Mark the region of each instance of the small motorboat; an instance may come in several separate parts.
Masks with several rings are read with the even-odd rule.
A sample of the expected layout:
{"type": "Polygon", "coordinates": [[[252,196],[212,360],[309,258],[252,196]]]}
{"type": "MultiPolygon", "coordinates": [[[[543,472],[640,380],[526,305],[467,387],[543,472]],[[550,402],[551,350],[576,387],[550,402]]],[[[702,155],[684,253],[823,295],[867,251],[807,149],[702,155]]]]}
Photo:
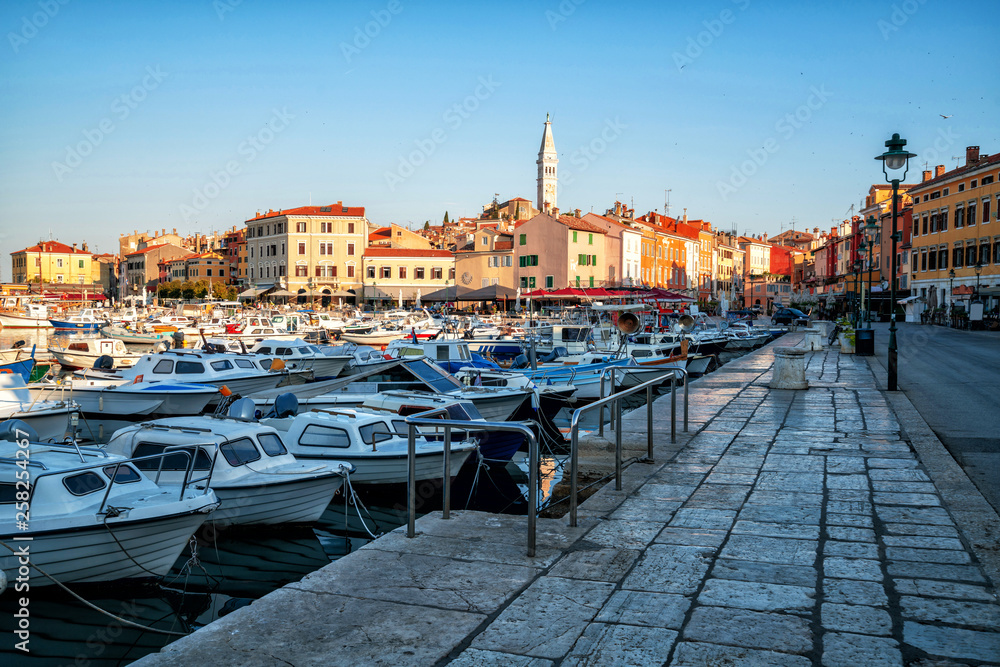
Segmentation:
{"type": "MultiPolygon", "coordinates": [[[[174,486],[160,486],[143,473],[143,469],[155,471],[163,455],[134,461],[94,448],[38,443],[38,434],[24,422],[11,420],[0,427],[0,542],[13,546],[30,545],[31,588],[54,584],[46,574],[63,584],[161,577],[168,573],[193,535],[219,503],[214,493],[194,478],[205,477],[202,472],[181,471],[174,486]],[[27,512],[15,502],[16,489],[29,488],[30,521],[17,522],[27,512]]],[[[0,551],[0,566],[10,583],[16,580],[23,561],[5,548],[0,551]]]]}
{"type": "MultiPolygon", "coordinates": [[[[402,417],[391,414],[376,414],[364,410],[344,409],[296,414],[298,404],[283,396],[289,407],[282,409],[276,400],[276,417],[262,419],[261,423],[277,429],[285,446],[298,458],[307,461],[345,460],[352,464],[356,470],[351,476],[352,483],[365,484],[393,484],[407,482],[408,458],[408,426],[402,417]]],[[[416,446],[416,480],[443,478],[444,443],[426,438],[419,431],[416,446]]],[[[451,442],[450,475],[455,477],[468,456],[476,449],[474,440],[456,441],[451,442]]]]}
{"type": "Polygon", "coordinates": [[[309,344],[300,338],[290,340],[265,339],[255,344],[250,351],[255,354],[280,358],[288,369],[293,370],[299,369],[312,371],[315,379],[330,378],[336,378],[354,357],[350,354],[327,354],[318,346],[309,344]]]}
{"type": "Polygon", "coordinates": [[[49,347],[48,351],[52,356],[64,369],[73,370],[95,367],[96,363],[101,360],[100,368],[127,368],[132,366],[143,356],[139,353],[130,352],[121,340],[114,338],[86,338],[88,339],[72,340],[63,347],[49,347]]]}
{"type": "Polygon", "coordinates": [[[46,305],[37,303],[28,303],[24,305],[23,310],[4,310],[0,311],[0,327],[5,328],[52,328],[52,324],[49,320],[48,310],[46,305]]]}
{"type": "Polygon", "coordinates": [[[76,314],[63,318],[50,318],[49,321],[52,327],[59,329],[66,329],[80,331],[86,331],[97,332],[101,326],[108,322],[107,320],[97,317],[95,309],[87,308],[76,314]]]}
{"type": "Polygon", "coordinates": [[[20,375],[3,373],[0,377],[0,420],[18,419],[27,423],[40,441],[61,440],[69,428],[72,415],[79,413],[79,405],[70,400],[37,400],[30,394],[24,379],[20,375]]]}
{"type": "Polygon", "coordinates": [[[254,421],[255,405],[247,398],[232,403],[226,416],[215,415],[161,419],[127,427],[114,433],[105,448],[110,452],[132,457],[141,457],[172,452],[186,452],[188,456],[168,456],[162,461],[150,460],[137,466],[168,482],[177,483],[185,471],[189,456],[194,456],[193,470],[210,474],[207,482],[222,503],[211,519],[221,525],[280,524],[311,523],[318,520],[353,468],[345,457],[331,455],[327,461],[298,461],[284,445],[276,430],[268,425],[254,421]]]}

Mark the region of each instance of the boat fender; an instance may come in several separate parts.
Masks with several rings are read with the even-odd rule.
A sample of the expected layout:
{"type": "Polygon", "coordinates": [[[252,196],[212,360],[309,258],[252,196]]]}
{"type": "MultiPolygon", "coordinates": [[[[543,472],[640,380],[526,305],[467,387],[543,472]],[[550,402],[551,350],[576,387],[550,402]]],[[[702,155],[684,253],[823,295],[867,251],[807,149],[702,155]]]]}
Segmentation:
{"type": "Polygon", "coordinates": [[[144,377],[143,374],[138,374],[133,381],[133,384],[137,384],[142,382],[144,377]]]}

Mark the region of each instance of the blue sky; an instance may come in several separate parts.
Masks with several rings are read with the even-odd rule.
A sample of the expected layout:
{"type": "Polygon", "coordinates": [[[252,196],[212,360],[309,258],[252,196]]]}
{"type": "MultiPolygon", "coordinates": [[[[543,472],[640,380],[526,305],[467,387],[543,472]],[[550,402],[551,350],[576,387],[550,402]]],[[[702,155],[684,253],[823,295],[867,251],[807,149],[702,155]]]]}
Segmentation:
{"type": "MultiPolygon", "coordinates": [[[[0,246],[4,257],[45,237],[114,252],[120,232],[163,228],[204,232],[240,225],[259,210],[335,202],[365,206],[372,222],[414,224],[476,214],[494,196],[535,198],[535,161],[546,113],[552,114],[560,172],[559,206],[604,212],[619,197],[642,213],[663,207],[667,188],[672,211],[751,233],[829,226],[844,216],[882,176],[874,157],[894,131],[918,154],[908,180],[918,179],[924,160],[953,168],[967,145],[979,145],[985,154],[1000,151],[997,28],[1000,6],[991,0],[947,3],[937,0],[818,3],[722,0],[694,3],[573,0],[542,2],[264,2],[260,0],[206,0],[159,3],[38,0],[5,2],[0,10],[4,40],[0,48],[0,246]]],[[[10,259],[1,259],[0,277],[10,280],[10,259]]]]}

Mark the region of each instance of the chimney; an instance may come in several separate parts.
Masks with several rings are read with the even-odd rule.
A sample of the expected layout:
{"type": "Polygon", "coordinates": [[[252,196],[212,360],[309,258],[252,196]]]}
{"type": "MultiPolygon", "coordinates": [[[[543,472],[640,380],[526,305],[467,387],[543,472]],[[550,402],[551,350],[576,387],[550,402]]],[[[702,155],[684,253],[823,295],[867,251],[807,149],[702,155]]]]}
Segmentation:
{"type": "Polygon", "coordinates": [[[558,218],[560,214],[560,210],[557,206],[552,208],[552,216],[558,218]]]}
{"type": "Polygon", "coordinates": [[[935,178],[942,176],[945,172],[945,166],[943,165],[937,165],[935,168],[935,178]]]}
{"type": "Polygon", "coordinates": [[[922,182],[925,182],[931,179],[931,174],[933,173],[929,170],[924,170],[922,173],[922,182]]]}
{"type": "Polygon", "coordinates": [[[818,227],[814,227],[814,236],[816,236],[818,237],[820,233],[820,231],[818,227]]]}
{"type": "Polygon", "coordinates": [[[687,216],[686,208],[684,208],[683,218],[683,222],[686,223],[687,223],[688,219],[688,214],[687,216]]]}
{"type": "Polygon", "coordinates": [[[85,252],[88,252],[88,246],[86,242],[83,242],[82,246],[82,250],[85,252]]]}
{"type": "Polygon", "coordinates": [[[581,216],[581,209],[577,208],[574,210],[575,216],[575,217],[580,218],[581,216]]]}
{"type": "Polygon", "coordinates": [[[177,233],[177,229],[175,228],[174,227],[172,232],[175,236],[177,233]]]}
{"type": "Polygon", "coordinates": [[[765,232],[762,237],[762,241],[767,242],[768,238],[768,234],[765,232]]]}
{"type": "Polygon", "coordinates": [[[979,161],[979,146],[970,146],[966,148],[966,166],[973,165],[979,161]]]}
{"type": "Polygon", "coordinates": [[[75,243],[73,243],[72,246],[73,252],[76,252],[77,248],[77,244],[75,243]]]}

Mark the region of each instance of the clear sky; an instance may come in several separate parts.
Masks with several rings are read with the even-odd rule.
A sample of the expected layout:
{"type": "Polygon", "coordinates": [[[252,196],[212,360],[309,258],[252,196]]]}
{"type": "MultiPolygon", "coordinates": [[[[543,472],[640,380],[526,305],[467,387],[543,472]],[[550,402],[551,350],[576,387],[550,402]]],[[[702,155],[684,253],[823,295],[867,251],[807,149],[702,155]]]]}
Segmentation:
{"type": "Polygon", "coordinates": [[[559,159],[559,207],[604,212],[618,197],[641,213],[662,208],[668,188],[672,213],[710,220],[717,227],[753,233],[822,227],[844,218],[882,174],[873,158],[896,131],[918,156],[907,180],[919,180],[923,161],[954,167],[968,144],[987,153],[1000,151],[999,2],[944,0],[627,2],[592,0],[478,2],[191,0],[160,2],[59,0],[7,1],[0,8],[3,43],[0,47],[0,279],[11,279],[10,253],[49,237],[116,253],[119,233],[166,228],[189,234],[240,226],[257,211],[334,202],[364,206],[372,222],[412,224],[478,214],[494,196],[535,198],[536,159],[546,113],[551,114],[559,159]]]}

